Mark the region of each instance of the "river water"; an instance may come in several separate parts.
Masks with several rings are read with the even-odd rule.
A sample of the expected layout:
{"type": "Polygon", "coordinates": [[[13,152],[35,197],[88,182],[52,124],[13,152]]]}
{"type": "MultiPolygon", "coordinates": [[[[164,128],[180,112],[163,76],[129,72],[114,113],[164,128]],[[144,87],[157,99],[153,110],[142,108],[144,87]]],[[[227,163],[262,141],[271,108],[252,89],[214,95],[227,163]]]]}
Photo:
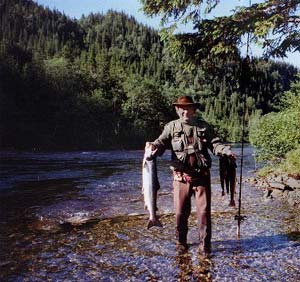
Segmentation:
{"type": "MultiPolygon", "coordinates": [[[[158,197],[158,206],[163,228],[146,229],[148,216],[143,207],[143,198],[141,192],[141,164],[143,151],[115,151],[95,152],[1,152],[0,217],[0,281],[175,281],[300,281],[300,213],[283,202],[264,200],[262,191],[252,186],[247,182],[242,184],[242,214],[248,217],[241,223],[241,236],[237,239],[236,232],[237,223],[234,219],[238,208],[228,207],[229,197],[221,195],[221,190],[218,178],[218,165],[215,157],[212,172],[212,215],[213,225],[212,252],[210,258],[204,258],[198,254],[197,227],[194,212],[190,218],[188,240],[190,247],[187,253],[181,254],[176,251],[174,233],[175,228],[172,198],[171,178],[168,153],[158,160],[159,177],[161,186],[158,197]]],[[[243,173],[245,178],[253,176],[255,167],[252,148],[246,146],[243,173]]],[[[239,161],[240,149],[237,145],[234,149],[239,161]]]]}

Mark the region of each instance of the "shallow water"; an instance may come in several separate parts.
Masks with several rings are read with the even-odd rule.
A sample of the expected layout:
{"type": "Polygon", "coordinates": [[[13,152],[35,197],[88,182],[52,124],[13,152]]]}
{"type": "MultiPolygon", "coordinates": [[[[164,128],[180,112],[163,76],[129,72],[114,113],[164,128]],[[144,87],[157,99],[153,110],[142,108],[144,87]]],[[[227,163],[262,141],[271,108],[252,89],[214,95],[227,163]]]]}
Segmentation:
{"type": "MultiPolygon", "coordinates": [[[[229,197],[222,197],[217,174],[218,165],[215,159],[212,175],[212,212],[213,224],[212,255],[207,260],[198,254],[197,228],[194,214],[190,217],[188,239],[190,247],[187,253],[181,255],[176,251],[174,235],[174,220],[171,181],[167,154],[158,161],[161,188],[158,201],[159,212],[164,228],[146,229],[148,215],[143,208],[143,200],[141,192],[141,167],[142,151],[112,151],[104,152],[29,153],[1,152],[0,215],[0,281],[298,281],[300,276],[300,214],[284,203],[264,201],[260,190],[246,183],[242,187],[242,214],[248,217],[241,223],[241,238],[237,238],[236,233],[237,223],[234,219],[238,209],[228,207],[229,197]],[[80,218],[87,222],[79,226],[73,226],[67,222],[73,218],[80,218]]],[[[251,147],[245,147],[244,177],[251,176],[255,167],[251,147]]],[[[241,148],[235,147],[235,151],[239,156],[241,148]]]]}

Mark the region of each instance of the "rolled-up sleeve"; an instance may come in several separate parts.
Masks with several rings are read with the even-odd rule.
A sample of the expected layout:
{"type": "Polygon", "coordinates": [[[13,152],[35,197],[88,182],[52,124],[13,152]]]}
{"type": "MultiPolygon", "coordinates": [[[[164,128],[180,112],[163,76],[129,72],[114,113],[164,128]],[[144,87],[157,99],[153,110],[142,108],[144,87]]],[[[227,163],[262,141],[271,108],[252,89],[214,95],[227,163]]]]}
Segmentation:
{"type": "Polygon", "coordinates": [[[160,136],[154,141],[151,143],[158,149],[156,154],[159,156],[161,156],[164,152],[165,150],[170,148],[171,140],[171,123],[167,123],[169,124],[165,125],[164,129],[160,136]]]}
{"type": "Polygon", "coordinates": [[[219,155],[217,156],[224,155],[230,155],[231,153],[231,147],[227,145],[223,144],[219,137],[216,136],[213,130],[214,129],[209,128],[208,131],[208,146],[214,155],[219,155]]]}

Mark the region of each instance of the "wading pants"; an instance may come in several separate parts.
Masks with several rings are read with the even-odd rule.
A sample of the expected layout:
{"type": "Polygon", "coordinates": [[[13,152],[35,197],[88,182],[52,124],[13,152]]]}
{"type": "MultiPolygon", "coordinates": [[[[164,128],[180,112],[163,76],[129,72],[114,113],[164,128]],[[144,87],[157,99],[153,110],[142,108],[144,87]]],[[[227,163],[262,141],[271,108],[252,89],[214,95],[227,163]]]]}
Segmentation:
{"type": "Polygon", "coordinates": [[[210,250],[211,244],[211,194],[210,173],[208,169],[207,171],[200,176],[197,180],[190,183],[185,181],[181,181],[173,180],[174,196],[174,203],[176,219],[176,232],[177,238],[180,244],[187,244],[188,221],[191,211],[191,198],[194,194],[195,198],[195,201],[197,217],[199,232],[199,236],[200,244],[199,248],[203,250],[210,250]]]}

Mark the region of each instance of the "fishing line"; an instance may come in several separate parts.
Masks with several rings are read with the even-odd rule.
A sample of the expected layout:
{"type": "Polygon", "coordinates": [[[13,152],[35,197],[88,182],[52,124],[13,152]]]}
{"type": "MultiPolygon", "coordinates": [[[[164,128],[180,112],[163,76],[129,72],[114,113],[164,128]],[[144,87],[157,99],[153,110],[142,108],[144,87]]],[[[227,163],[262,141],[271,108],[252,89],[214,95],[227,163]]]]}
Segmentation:
{"type": "MultiPolygon", "coordinates": [[[[246,58],[242,60],[241,71],[241,85],[240,85],[244,93],[243,98],[243,106],[242,127],[241,148],[240,172],[239,191],[238,210],[238,214],[234,217],[236,218],[234,219],[238,221],[237,230],[237,237],[240,238],[240,226],[242,221],[245,220],[246,216],[241,216],[242,190],[243,171],[244,149],[245,127],[245,120],[246,104],[248,87],[244,87],[247,82],[248,82],[247,78],[249,78],[249,67],[250,61],[249,57],[250,37],[250,31],[248,31],[247,35],[246,54],[246,58]]],[[[249,0],[249,7],[251,7],[251,0],[249,0]]]]}

